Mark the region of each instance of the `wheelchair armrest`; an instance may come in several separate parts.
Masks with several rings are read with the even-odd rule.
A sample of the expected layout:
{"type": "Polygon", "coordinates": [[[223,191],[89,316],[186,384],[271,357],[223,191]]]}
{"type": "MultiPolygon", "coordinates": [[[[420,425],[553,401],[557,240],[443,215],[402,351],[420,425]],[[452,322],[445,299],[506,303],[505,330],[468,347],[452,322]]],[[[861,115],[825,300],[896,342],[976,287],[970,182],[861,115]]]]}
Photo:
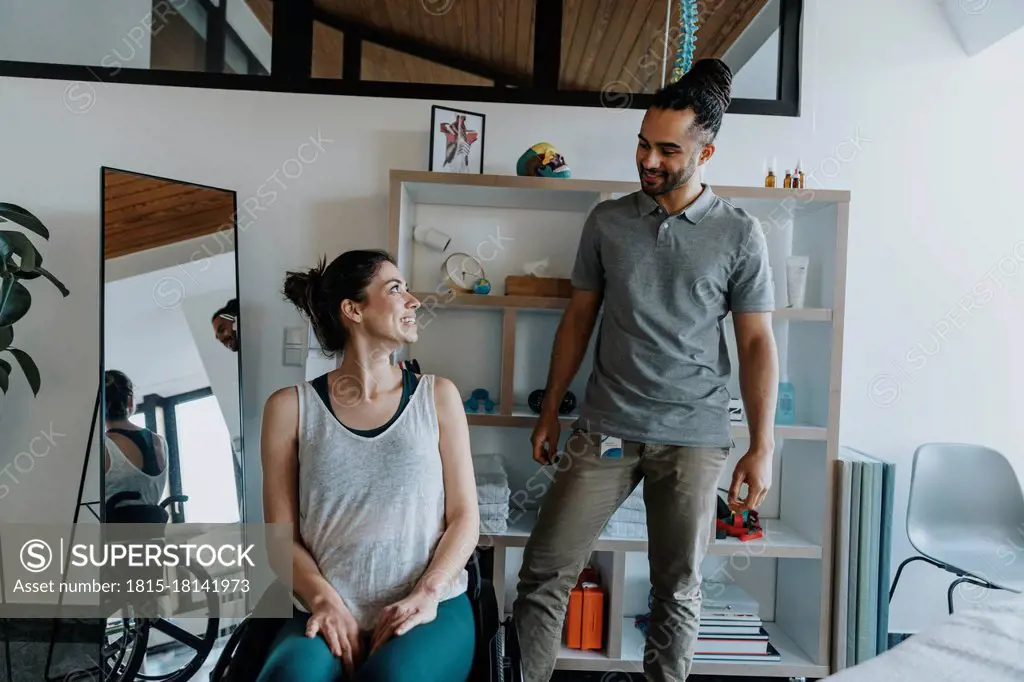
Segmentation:
{"type": "Polygon", "coordinates": [[[189,497],[186,495],[174,495],[170,496],[161,502],[159,506],[166,508],[170,505],[178,502],[183,503],[188,501],[189,497]]]}

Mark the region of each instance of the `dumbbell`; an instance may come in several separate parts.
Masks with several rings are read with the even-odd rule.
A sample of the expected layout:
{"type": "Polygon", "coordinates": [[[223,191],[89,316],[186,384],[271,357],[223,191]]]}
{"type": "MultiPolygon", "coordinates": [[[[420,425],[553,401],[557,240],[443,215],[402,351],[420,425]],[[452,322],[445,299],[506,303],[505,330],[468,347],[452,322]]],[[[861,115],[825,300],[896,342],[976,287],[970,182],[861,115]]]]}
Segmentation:
{"type": "MultiPolygon", "coordinates": [[[[576,409],[577,403],[576,398],[571,391],[567,391],[563,398],[558,410],[561,415],[570,414],[576,409]]],[[[545,394],[545,389],[539,389],[532,392],[528,398],[528,405],[533,413],[540,414],[543,399],[545,394]]]]}

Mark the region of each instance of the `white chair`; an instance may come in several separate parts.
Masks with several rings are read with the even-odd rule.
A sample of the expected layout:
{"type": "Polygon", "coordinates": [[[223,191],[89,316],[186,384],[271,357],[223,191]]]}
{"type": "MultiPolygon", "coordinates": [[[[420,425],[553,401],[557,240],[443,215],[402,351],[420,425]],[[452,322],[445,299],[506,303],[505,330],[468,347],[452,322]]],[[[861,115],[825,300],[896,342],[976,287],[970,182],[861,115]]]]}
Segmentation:
{"type": "Polygon", "coordinates": [[[910,543],[919,555],[904,560],[897,569],[889,594],[890,603],[904,567],[914,561],[925,561],[957,576],[948,589],[947,597],[949,614],[953,614],[953,592],[959,584],[966,583],[990,590],[1005,590],[1020,594],[1021,590],[1015,586],[1024,583],[1024,494],[1012,466],[1001,453],[980,445],[953,443],[927,443],[918,447],[914,455],[906,522],[906,530],[910,543]]]}

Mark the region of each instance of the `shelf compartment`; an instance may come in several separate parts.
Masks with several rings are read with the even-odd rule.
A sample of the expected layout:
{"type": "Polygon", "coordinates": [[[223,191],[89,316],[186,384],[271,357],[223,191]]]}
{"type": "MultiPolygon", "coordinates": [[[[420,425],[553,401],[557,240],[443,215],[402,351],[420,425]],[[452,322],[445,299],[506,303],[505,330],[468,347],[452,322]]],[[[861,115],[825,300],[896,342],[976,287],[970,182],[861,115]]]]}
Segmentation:
{"type": "MultiPolygon", "coordinates": [[[[764,538],[741,543],[736,539],[714,540],[708,546],[708,556],[726,556],[745,555],[752,558],[779,558],[820,559],[822,555],[821,546],[811,542],[780,520],[761,518],[764,538]]],[[[497,534],[486,534],[491,545],[508,547],[524,547],[537,519],[537,511],[520,512],[513,510],[510,515],[506,532],[497,534]]],[[[647,552],[648,540],[644,538],[621,537],[602,534],[595,544],[594,551],[647,552]]]]}
{"type": "MultiPolygon", "coordinates": [[[[750,661],[694,661],[691,673],[696,675],[787,677],[799,677],[820,678],[825,677],[830,673],[828,665],[816,665],[775,623],[765,622],[763,626],[773,647],[781,654],[780,662],[750,661]]],[[[612,663],[618,663],[621,669],[627,672],[643,672],[644,637],[642,632],[634,626],[632,617],[623,618],[622,629],[622,659],[612,663]]],[[[602,661],[606,664],[610,661],[606,656],[602,661]]]]}

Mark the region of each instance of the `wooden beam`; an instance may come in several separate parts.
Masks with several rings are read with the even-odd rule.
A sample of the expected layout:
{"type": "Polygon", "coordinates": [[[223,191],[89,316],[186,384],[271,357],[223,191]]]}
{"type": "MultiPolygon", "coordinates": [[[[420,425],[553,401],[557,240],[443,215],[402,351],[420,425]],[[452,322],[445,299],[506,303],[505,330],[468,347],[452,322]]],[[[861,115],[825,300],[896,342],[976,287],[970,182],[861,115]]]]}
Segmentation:
{"type": "Polygon", "coordinates": [[[208,2],[203,4],[207,14],[206,29],[205,58],[207,72],[216,73],[225,73],[225,52],[227,28],[226,15],[226,2],[222,0],[218,6],[208,2]]]}
{"type": "Polygon", "coordinates": [[[353,81],[359,81],[361,78],[362,52],[362,40],[358,35],[344,34],[343,45],[342,70],[342,75],[343,79],[353,81]]]}
{"type": "MultiPolygon", "coordinates": [[[[371,43],[490,80],[498,83],[526,87],[530,85],[529,79],[520,74],[506,72],[497,67],[436,46],[421,42],[415,38],[387,31],[355,19],[340,16],[324,9],[314,8],[313,15],[315,20],[337,29],[344,34],[346,45],[353,36],[363,41],[371,43]]],[[[275,7],[284,3],[275,1],[275,7]]]]}
{"type": "Polygon", "coordinates": [[[314,0],[287,0],[274,3],[273,14],[271,78],[281,80],[310,79],[312,70],[314,0]]]}
{"type": "Polygon", "coordinates": [[[533,65],[533,85],[535,89],[557,91],[559,86],[563,14],[563,0],[535,0],[535,17],[533,65]]]}

